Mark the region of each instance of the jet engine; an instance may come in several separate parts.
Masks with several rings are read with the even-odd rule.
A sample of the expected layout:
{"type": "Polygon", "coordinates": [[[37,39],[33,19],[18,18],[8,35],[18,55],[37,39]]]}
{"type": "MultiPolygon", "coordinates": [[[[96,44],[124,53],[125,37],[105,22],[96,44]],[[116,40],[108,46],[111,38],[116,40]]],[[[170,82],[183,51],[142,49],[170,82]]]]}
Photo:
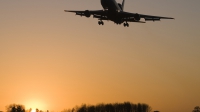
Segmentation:
{"type": "Polygon", "coordinates": [[[140,21],[141,18],[139,14],[136,13],[134,16],[135,21],[140,21]]]}
{"type": "Polygon", "coordinates": [[[90,10],[86,10],[84,13],[85,16],[89,18],[91,15],[92,14],[88,11],[90,10]]]}

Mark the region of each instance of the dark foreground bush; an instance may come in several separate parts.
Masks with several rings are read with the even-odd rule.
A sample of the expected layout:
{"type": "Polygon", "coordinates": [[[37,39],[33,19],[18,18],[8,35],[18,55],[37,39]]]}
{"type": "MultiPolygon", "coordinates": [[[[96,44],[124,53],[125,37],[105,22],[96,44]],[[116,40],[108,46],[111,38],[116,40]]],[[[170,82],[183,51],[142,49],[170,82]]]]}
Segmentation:
{"type": "Polygon", "coordinates": [[[25,106],[24,105],[16,104],[13,104],[6,106],[6,111],[9,112],[25,112],[25,106]]]}

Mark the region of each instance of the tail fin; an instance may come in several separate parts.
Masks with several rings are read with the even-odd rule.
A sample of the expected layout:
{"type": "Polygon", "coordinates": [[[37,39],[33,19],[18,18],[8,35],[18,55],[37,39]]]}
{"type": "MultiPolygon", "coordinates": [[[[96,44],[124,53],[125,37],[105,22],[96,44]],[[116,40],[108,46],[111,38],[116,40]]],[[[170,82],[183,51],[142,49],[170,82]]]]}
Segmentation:
{"type": "Polygon", "coordinates": [[[122,5],[122,10],[124,10],[124,8],[125,0],[123,0],[122,5]]]}

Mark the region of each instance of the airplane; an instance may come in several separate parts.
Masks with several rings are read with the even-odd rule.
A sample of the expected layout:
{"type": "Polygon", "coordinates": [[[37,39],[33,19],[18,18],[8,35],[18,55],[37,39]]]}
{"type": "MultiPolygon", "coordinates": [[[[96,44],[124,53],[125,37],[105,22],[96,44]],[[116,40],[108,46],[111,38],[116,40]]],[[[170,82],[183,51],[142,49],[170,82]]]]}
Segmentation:
{"type": "Polygon", "coordinates": [[[84,16],[88,18],[92,16],[90,15],[93,15],[93,18],[97,18],[99,20],[98,23],[100,25],[104,25],[103,19],[104,20],[112,21],[118,25],[119,24],[124,24],[124,27],[129,27],[129,23],[127,22],[147,23],[143,21],[140,21],[142,17],[145,21],[160,21],[160,19],[173,19],[175,18],[168,17],[164,17],[156,16],[146,15],[142,14],[134,13],[125,12],[124,9],[125,0],[122,1],[122,4],[116,2],[116,0],[102,0],[100,1],[103,8],[103,10],[92,10],[78,11],[68,10],[64,10],[65,12],[69,12],[76,13],[76,15],[84,16]]]}

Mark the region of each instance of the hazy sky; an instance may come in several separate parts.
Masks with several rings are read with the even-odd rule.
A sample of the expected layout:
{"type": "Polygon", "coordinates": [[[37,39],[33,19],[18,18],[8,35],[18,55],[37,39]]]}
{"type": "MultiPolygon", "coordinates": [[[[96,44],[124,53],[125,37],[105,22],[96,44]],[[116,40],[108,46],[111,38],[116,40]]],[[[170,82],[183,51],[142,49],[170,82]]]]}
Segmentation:
{"type": "MultiPolygon", "coordinates": [[[[176,20],[163,20],[160,22],[149,22],[145,24],[131,23],[129,28],[124,28],[123,25],[116,25],[112,22],[105,21],[105,26],[99,26],[97,19],[76,16],[72,13],[64,13],[65,9],[71,10],[102,9],[99,0],[1,0],[0,3],[0,98],[0,110],[5,110],[5,106],[14,103],[25,105],[27,109],[32,108],[38,108],[44,110],[58,111],[84,103],[88,104],[107,103],[130,101],[134,103],[147,103],[155,110],[159,110],[163,112],[190,112],[196,105],[200,106],[200,23],[200,13],[199,0],[126,0],[125,11],[144,14],[160,16],[174,17],[176,20]]],[[[121,2],[121,0],[116,1],[121,2]]]]}

